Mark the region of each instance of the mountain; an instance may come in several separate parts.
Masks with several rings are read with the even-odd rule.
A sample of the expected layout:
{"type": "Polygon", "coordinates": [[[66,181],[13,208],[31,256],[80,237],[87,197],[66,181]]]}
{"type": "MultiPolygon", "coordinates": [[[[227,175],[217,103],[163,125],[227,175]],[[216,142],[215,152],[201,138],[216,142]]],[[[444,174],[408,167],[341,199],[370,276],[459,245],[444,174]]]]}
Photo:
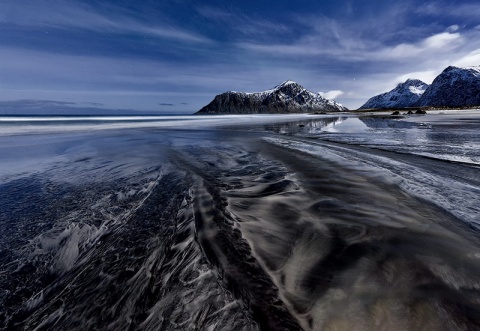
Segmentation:
{"type": "Polygon", "coordinates": [[[420,80],[416,79],[408,79],[406,82],[398,84],[394,89],[390,91],[373,97],[368,100],[360,109],[385,108],[404,108],[413,106],[417,102],[428,87],[428,85],[420,80]]]}
{"type": "Polygon", "coordinates": [[[216,96],[214,100],[194,114],[261,114],[277,114],[300,113],[327,112],[346,111],[348,109],[337,102],[323,98],[319,93],[312,93],[300,85],[295,82],[288,80],[270,90],[255,93],[235,92],[226,92],[216,96]]]}
{"type": "Polygon", "coordinates": [[[434,80],[430,86],[414,106],[450,107],[459,107],[480,106],[480,66],[460,68],[459,67],[449,66],[438,76],[434,80]]]}

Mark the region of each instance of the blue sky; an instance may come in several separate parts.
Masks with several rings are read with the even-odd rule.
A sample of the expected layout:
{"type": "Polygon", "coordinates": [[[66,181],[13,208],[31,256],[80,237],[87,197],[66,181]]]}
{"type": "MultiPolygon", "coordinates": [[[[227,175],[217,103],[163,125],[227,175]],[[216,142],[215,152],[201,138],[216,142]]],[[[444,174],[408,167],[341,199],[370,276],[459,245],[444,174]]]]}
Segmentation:
{"type": "Polygon", "coordinates": [[[480,5],[479,1],[393,1],[389,0],[263,1],[207,1],[175,0],[151,1],[1,0],[0,5],[0,106],[15,109],[38,107],[129,109],[163,113],[193,113],[212,100],[215,95],[228,90],[252,92],[268,89],[288,79],[296,81],[311,91],[324,93],[352,109],[358,108],[371,96],[392,89],[396,84],[409,78],[417,78],[429,83],[448,65],[467,66],[480,65],[480,5]]]}

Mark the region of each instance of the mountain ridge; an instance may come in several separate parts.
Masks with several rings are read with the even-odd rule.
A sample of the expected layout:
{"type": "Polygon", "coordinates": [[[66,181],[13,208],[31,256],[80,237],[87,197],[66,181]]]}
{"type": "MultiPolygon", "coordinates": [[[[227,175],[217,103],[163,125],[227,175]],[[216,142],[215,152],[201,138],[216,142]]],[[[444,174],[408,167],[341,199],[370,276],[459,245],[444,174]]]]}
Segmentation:
{"type": "Polygon", "coordinates": [[[387,92],[372,97],[363,105],[358,109],[385,109],[404,108],[413,106],[421,97],[429,85],[418,79],[408,79],[404,82],[399,84],[393,89],[387,92]]]}
{"type": "Polygon", "coordinates": [[[437,108],[460,109],[480,107],[480,66],[459,67],[453,66],[449,66],[442,71],[433,81],[430,85],[426,84],[419,80],[413,79],[409,79],[405,82],[397,85],[393,90],[375,96],[371,98],[357,110],[370,109],[391,109],[414,108],[437,108]]]}
{"type": "Polygon", "coordinates": [[[194,114],[209,114],[213,115],[220,114],[277,114],[300,113],[348,111],[348,109],[342,105],[332,100],[329,100],[321,96],[320,93],[314,93],[309,91],[299,84],[291,80],[287,80],[271,89],[260,92],[242,92],[230,91],[217,95],[212,101],[194,114]]]}
{"type": "Polygon", "coordinates": [[[480,66],[464,67],[450,66],[443,70],[441,74],[436,77],[432,83],[426,90],[422,96],[414,105],[418,107],[473,107],[480,106],[480,66]]]}

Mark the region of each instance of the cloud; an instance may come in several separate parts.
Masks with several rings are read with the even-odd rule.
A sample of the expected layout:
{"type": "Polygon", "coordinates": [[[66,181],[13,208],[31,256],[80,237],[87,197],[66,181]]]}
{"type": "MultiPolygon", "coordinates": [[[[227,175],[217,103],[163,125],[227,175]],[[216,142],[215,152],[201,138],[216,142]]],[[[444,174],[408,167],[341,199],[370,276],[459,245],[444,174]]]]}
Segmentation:
{"type": "Polygon", "coordinates": [[[325,56],[345,59],[362,60],[363,54],[367,51],[376,47],[377,43],[368,38],[359,38],[358,33],[360,28],[350,23],[346,23],[325,17],[307,17],[294,23],[302,27],[301,31],[290,38],[283,37],[272,39],[267,42],[252,40],[240,41],[236,43],[237,47],[248,51],[267,54],[277,57],[288,57],[292,56],[313,57],[325,56]]]}
{"type": "Polygon", "coordinates": [[[340,90],[331,90],[333,91],[323,92],[319,92],[321,96],[327,99],[335,99],[339,97],[340,96],[345,94],[346,93],[340,90]]]}
{"type": "Polygon", "coordinates": [[[460,27],[459,25],[453,25],[449,26],[446,30],[448,32],[452,33],[457,31],[461,28],[460,27]]]}
{"type": "Polygon", "coordinates": [[[460,33],[456,33],[442,32],[423,39],[416,43],[402,43],[392,47],[388,47],[381,50],[374,54],[376,58],[381,60],[396,59],[404,59],[413,58],[421,56],[427,56],[431,57],[431,52],[440,50],[444,53],[455,49],[465,41],[460,33]]]}
{"type": "Polygon", "coordinates": [[[445,32],[443,33],[437,34],[427,38],[420,43],[420,48],[429,49],[435,49],[442,48],[448,45],[452,45],[452,42],[461,39],[461,35],[458,33],[453,33],[445,32]]]}
{"type": "Polygon", "coordinates": [[[84,107],[80,104],[90,104],[94,105],[98,103],[83,102],[79,103],[73,102],[52,100],[30,99],[22,99],[18,100],[14,100],[0,101],[0,114],[15,115],[33,114],[52,115],[81,114],[121,114],[119,113],[130,114],[138,113],[138,111],[127,109],[112,109],[93,107],[84,107]]]}
{"type": "Polygon", "coordinates": [[[402,75],[396,78],[395,77],[395,82],[399,83],[403,83],[404,82],[408,79],[418,79],[428,84],[432,84],[430,83],[437,77],[441,70],[430,70],[428,71],[410,72],[402,75]]]}
{"type": "Polygon", "coordinates": [[[329,60],[333,58],[339,60],[352,62],[359,61],[394,61],[426,55],[429,51],[453,51],[465,42],[465,38],[458,25],[450,25],[446,30],[435,22],[422,24],[421,26],[410,24],[413,8],[405,4],[391,6],[389,11],[377,17],[372,17],[367,20],[332,19],[324,16],[316,17],[304,17],[296,22],[297,25],[303,25],[303,30],[292,38],[271,38],[267,41],[252,39],[234,41],[237,47],[253,54],[267,54],[276,58],[288,58],[294,56],[300,56],[304,58],[325,58],[329,60]]]}
{"type": "Polygon", "coordinates": [[[60,29],[75,28],[79,28],[104,33],[130,33],[148,35],[161,38],[172,39],[183,42],[198,43],[211,43],[212,40],[195,32],[187,31],[176,26],[166,23],[160,24],[152,24],[141,20],[137,20],[124,14],[118,12],[115,7],[111,8],[103,13],[98,10],[98,6],[88,6],[87,4],[69,0],[55,1],[55,10],[50,9],[52,5],[49,1],[43,0],[29,1],[23,0],[16,0],[14,7],[6,1],[0,3],[0,22],[18,26],[56,28],[60,29]]]}
{"type": "Polygon", "coordinates": [[[476,66],[480,65],[480,49],[477,49],[473,51],[462,57],[456,61],[453,62],[453,65],[460,67],[463,67],[476,66]]]}
{"type": "Polygon", "coordinates": [[[210,39],[199,35],[195,33],[184,31],[180,29],[172,27],[148,26],[135,22],[129,22],[125,25],[123,25],[123,22],[116,22],[113,26],[119,31],[136,32],[134,33],[148,34],[154,36],[170,39],[174,39],[186,42],[205,43],[211,43],[214,42],[210,39]]]}
{"type": "Polygon", "coordinates": [[[251,51],[258,52],[267,53],[276,56],[286,56],[295,55],[314,56],[319,55],[334,54],[334,52],[322,48],[316,47],[312,47],[308,45],[300,44],[263,44],[247,42],[241,42],[236,44],[240,48],[251,51]]]}
{"type": "Polygon", "coordinates": [[[174,104],[170,103],[159,103],[159,105],[164,106],[174,106],[174,104]]]}
{"type": "Polygon", "coordinates": [[[415,13],[428,16],[437,16],[442,18],[449,17],[460,18],[464,20],[471,18],[478,22],[478,18],[480,15],[480,8],[477,3],[472,4],[464,3],[463,4],[459,3],[454,4],[450,2],[435,2],[428,4],[419,6],[415,9],[415,13]]]}
{"type": "Polygon", "coordinates": [[[417,58],[420,56],[431,56],[427,53],[434,51],[440,51],[445,52],[454,50],[465,42],[465,40],[460,33],[456,33],[442,32],[423,39],[415,43],[401,43],[393,46],[373,45],[368,46],[368,40],[364,44],[362,41],[350,42],[344,41],[342,45],[325,47],[318,43],[304,40],[294,44],[258,44],[245,42],[236,44],[237,46],[246,50],[254,52],[267,53],[273,56],[280,56],[284,57],[295,56],[302,56],[313,57],[320,56],[335,57],[342,60],[349,61],[368,61],[377,60],[381,61],[402,60],[417,58]]]}
{"type": "Polygon", "coordinates": [[[73,102],[58,101],[52,100],[44,100],[24,99],[16,100],[0,101],[0,107],[5,108],[22,108],[20,109],[28,108],[32,109],[37,108],[50,107],[73,106],[77,105],[77,103],[73,102]]]}
{"type": "Polygon", "coordinates": [[[270,21],[263,18],[255,18],[249,15],[242,14],[234,11],[227,11],[216,7],[206,6],[199,6],[195,8],[199,14],[210,21],[214,21],[217,23],[221,24],[224,30],[229,29],[239,32],[243,35],[249,35],[257,38],[261,36],[267,36],[271,38],[273,34],[282,34],[289,33],[290,29],[287,25],[270,21]]]}

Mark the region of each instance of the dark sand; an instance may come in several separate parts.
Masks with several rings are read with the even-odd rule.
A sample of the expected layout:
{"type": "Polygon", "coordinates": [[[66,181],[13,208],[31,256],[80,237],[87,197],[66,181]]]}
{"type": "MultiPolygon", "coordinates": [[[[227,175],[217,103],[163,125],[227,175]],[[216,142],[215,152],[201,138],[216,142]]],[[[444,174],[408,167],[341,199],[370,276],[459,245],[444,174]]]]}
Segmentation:
{"type": "Polygon", "coordinates": [[[480,243],[478,230],[473,220],[478,219],[479,168],[475,166],[359,144],[312,136],[313,130],[339,122],[338,118],[313,122],[192,130],[129,130],[91,133],[63,137],[64,158],[38,171],[5,180],[0,184],[1,215],[0,296],[0,328],[10,330],[416,330],[480,330],[480,243]]]}

